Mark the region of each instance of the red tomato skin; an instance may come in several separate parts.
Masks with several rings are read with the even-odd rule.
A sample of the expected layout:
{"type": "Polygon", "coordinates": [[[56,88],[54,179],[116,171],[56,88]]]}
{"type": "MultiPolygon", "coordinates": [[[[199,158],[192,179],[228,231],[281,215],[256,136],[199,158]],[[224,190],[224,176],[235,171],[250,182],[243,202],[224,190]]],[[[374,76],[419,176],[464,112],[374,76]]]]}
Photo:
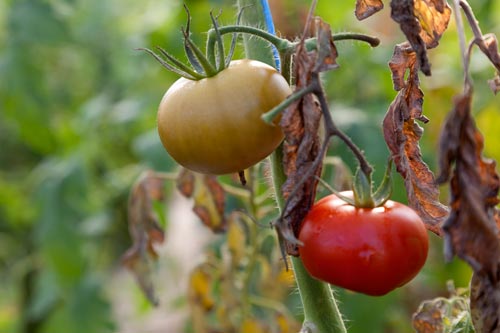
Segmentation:
{"type": "MultiPolygon", "coordinates": [[[[305,218],[301,227],[299,239],[304,245],[299,247],[299,253],[305,267],[312,276],[336,286],[374,296],[381,296],[405,284],[415,277],[426,261],[428,250],[428,235],[424,224],[414,210],[400,203],[388,200],[383,206],[371,209],[354,207],[334,195],[329,195],[316,203],[305,218]]],[[[352,192],[343,192],[344,195],[352,196],[352,192]]]]}

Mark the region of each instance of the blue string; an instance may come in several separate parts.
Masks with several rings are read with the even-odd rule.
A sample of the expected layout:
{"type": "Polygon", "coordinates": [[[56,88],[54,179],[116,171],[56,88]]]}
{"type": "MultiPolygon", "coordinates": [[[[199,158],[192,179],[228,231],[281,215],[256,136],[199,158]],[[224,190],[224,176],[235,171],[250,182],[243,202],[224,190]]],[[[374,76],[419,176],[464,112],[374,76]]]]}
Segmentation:
{"type": "MultiPolygon", "coordinates": [[[[264,16],[267,29],[269,33],[275,34],[275,29],[274,22],[273,20],[271,11],[267,0],[261,0],[261,4],[263,11],[264,16]]],[[[278,51],[275,46],[272,46],[273,54],[276,66],[276,68],[280,69],[280,59],[278,51]]]]}

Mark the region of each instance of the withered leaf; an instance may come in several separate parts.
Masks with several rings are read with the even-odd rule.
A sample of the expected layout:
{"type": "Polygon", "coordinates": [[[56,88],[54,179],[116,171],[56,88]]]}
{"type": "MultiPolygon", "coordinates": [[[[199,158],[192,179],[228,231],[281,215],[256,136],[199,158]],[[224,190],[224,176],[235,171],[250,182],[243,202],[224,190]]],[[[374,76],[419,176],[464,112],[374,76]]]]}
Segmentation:
{"type": "Polygon", "coordinates": [[[193,198],[194,202],[193,210],[205,225],[215,232],[222,232],[226,230],[226,219],[224,214],[225,202],[225,195],[224,190],[217,180],[215,176],[195,173],[183,168],[177,180],[177,188],[183,195],[189,198],[193,198]]]}
{"type": "MultiPolygon", "coordinates": [[[[284,198],[288,200],[283,215],[283,222],[281,226],[277,226],[280,236],[280,241],[284,241],[283,236],[290,238],[297,237],[300,224],[307,213],[315,198],[317,183],[315,176],[319,176],[321,172],[321,163],[317,163],[316,170],[310,170],[319,155],[321,143],[318,134],[321,116],[321,111],[313,95],[307,94],[284,111],[280,123],[285,135],[283,150],[283,159],[284,169],[287,179],[282,188],[284,198]],[[307,180],[303,179],[308,173],[312,175],[307,180]]],[[[295,58],[296,92],[309,86],[314,76],[319,77],[319,72],[328,70],[336,67],[337,51],[332,39],[330,27],[320,19],[316,17],[313,34],[317,37],[318,44],[315,51],[307,52],[303,43],[298,46],[295,58]]],[[[296,244],[285,242],[287,253],[293,255],[298,253],[296,244]]]]}
{"type": "Polygon", "coordinates": [[[493,92],[496,95],[500,90],[500,76],[497,72],[497,74],[493,79],[489,80],[488,79],[488,84],[490,88],[493,92]]]}
{"type": "Polygon", "coordinates": [[[418,66],[415,53],[407,43],[396,45],[393,57],[389,63],[392,73],[394,86],[399,92],[395,99],[391,104],[383,121],[384,138],[390,151],[397,170],[403,177],[408,198],[409,205],[419,214],[429,230],[437,234],[441,234],[441,225],[448,213],[448,208],[439,202],[439,191],[432,172],[422,158],[419,145],[419,141],[424,131],[416,121],[428,122],[422,113],[423,99],[423,94],[419,87],[418,66]],[[409,70],[408,78],[405,82],[404,75],[409,70]]]}
{"type": "Polygon", "coordinates": [[[470,287],[471,288],[470,303],[472,320],[476,331],[481,333],[492,332],[496,333],[500,332],[500,327],[498,321],[500,317],[500,296],[498,290],[498,286],[492,284],[490,280],[479,273],[474,273],[471,280],[470,287]]]}
{"type": "Polygon", "coordinates": [[[431,67],[427,55],[427,49],[436,47],[440,38],[446,29],[448,25],[451,14],[451,10],[445,0],[391,0],[391,16],[395,22],[399,23],[401,29],[417,55],[417,57],[421,71],[426,75],[431,75],[431,67]]]}
{"type": "Polygon", "coordinates": [[[471,318],[468,309],[468,303],[465,297],[454,296],[452,299],[448,299],[440,297],[433,300],[425,301],[421,304],[412,319],[412,324],[417,333],[457,332],[468,333],[473,332],[471,318]]]}
{"type": "Polygon", "coordinates": [[[315,17],[314,22],[314,33],[317,38],[317,46],[316,50],[317,54],[313,56],[315,57],[316,63],[313,69],[314,72],[317,73],[328,71],[339,67],[336,61],[338,54],[336,47],[332,38],[332,32],[330,26],[326,23],[319,17],[315,17]]]}
{"type": "Polygon", "coordinates": [[[493,34],[487,34],[482,37],[482,41],[478,43],[481,50],[488,58],[495,67],[497,71],[495,77],[488,81],[489,86],[495,95],[500,91],[500,54],[498,50],[498,42],[496,36],[493,34]]]}
{"type": "Polygon", "coordinates": [[[498,50],[498,42],[496,37],[495,34],[487,34],[483,36],[483,43],[480,43],[480,47],[481,49],[485,54],[491,62],[494,65],[498,72],[500,72],[500,54],[498,50]]]}
{"type": "Polygon", "coordinates": [[[204,312],[209,312],[214,308],[215,304],[215,299],[212,293],[212,285],[214,281],[215,277],[214,267],[213,267],[208,263],[202,263],[194,268],[190,273],[189,282],[188,295],[189,301],[192,306],[200,308],[204,312]]]}
{"type": "Polygon", "coordinates": [[[493,217],[495,212],[494,208],[498,202],[497,196],[500,183],[495,170],[496,162],[483,159],[482,154],[484,142],[483,137],[477,129],[471,114],[472,89],[468,89],[464,94],[456,98],[454,108],[449,114],[440,138],[440,156],[439,160],[441,173],[438,179],[439,182],[445,182],[451,177],[450,183],[451,191],[451,214],[443,227],[451,243],[451,254],[455,253],[469,262],[475,271],[491,272],[492,277],[497,275],[497,263],[500,256],[500,244],[498,240],[496,222],[493,217]]]}
{"type": "Polygon", "coordinates": [[[151,267],[153,263],[157,258],[157,254],[154,247],[155,244],[161,244],[164,240],[164,233],[159,224],[153,209],[153,202],[163,199],[165,194],[164,185],[164,179],[152,171],[145,171],[139,178],[133,187],[129,198],[128,209],[128,218],[129,230],[133,243],[132,247],[126,251],[122,258],[123,263],[134,275],[139,285],[151,303],[157,305],[157,300],[154,293],[154,287],[151,277],[152,271],[151,267]]]}
{"type": "Polygon", "coordinates": [[[445,234],[445,253],[449,260],[455,253],[470,265],[474,271],[474,276],[471,287],[471,308],[476,328],[480,327],[479,332],[500,332],[500,242],[498,236],[498,213],[495,207],[499,201],[497,197],[500,184],[499,178],[495,170],[496,162],[482,158],[483,144],[483,138],[476,126],[471,114],[472,88],[466,86],[466,91],[455,99],[455,104],[446,121],[440,140],[440,162],[441,174],[438,179],[441,183],[450,180],[451,198],[451,214],[442,227],[445,234]]]}
{"type": "Polygon", "coordinates": [[[420,34],[428,49],[436,47],[440,38],[447,28],[451,15],[451,9],[445,0],[414,0],[414,13],[419,22],[422,29],[420,34]]]}
{"type": "Polygon", "coordinates": [[[357,0],[356,3],[355,15],[358,20],[362,20],[367,18],[371,16],[379,11],[383,9],[384,5],[382,1],[380,0],[357,0]]]}

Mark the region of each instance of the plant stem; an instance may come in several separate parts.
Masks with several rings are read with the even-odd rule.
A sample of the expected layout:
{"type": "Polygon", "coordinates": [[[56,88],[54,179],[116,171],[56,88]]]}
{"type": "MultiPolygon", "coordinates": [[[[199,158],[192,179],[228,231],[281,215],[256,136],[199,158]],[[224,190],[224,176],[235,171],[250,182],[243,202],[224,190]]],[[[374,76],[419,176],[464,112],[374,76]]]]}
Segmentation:
{"type": "MultiPolygon", "coordinates": [[[[380,44],[380,40],[376,37],[374,37],[358,33],[351,33],[347,32],[345,33],[337,33],[332,35],[334,42],[338,41],[351,40],[355,40],[364,42],[368,43],[372,47],[376,47],[380,44]]],[[[306,50],[310,51],[317,48],[317,37],[313,37],[305,40],[306,50]]],[[[293,44],[299,44],[297,42],[293,44]]]]}
{"type": "MultiPolygon", "coordinates": [[[[292,263],[299,292],[303,304],[304,314],[304,327],[309,326],[314,326],[317,333],[347,333],[346,329],[332,292],[329,285],[311,277],[305,269],[300,258],[293,257],[292,263]]],[[[281,188],[286,180],[286,176],[283,169],[283,151],[281,145],[271,156],[271,161],[272,179],[275,192],[276,202],[281,212],[285,205],[285,200],[281,192],[281,188]]],[[[259,51],[258,46],[252,44],[257,39],[247,39],[245,45],[246,56],[251,58],[252,53],[259,51]]],[[[258,0],[238,0],[238,7],[241,8],[246,5],[256,6],[258,8],[262,8],[258,0]]],[[[254,24],[265,24],[265,18],[261,10],[260,16],[252,16],[250,23],[254,24]]],[[[258,59],[270,63],[274,63],[272,52],[267,52],[267,59],[258,59]]],[[[282,73],[287,78],[289,73],[282,73]]],[[[247,16],[246,21],[248,22],[251,18],[247,16]]],[[[263,57],[262,52],[258,56],[263,57]]],[[[245,17],[246,12],[242,13],[245,17]]]]}
{"type": "Polygon", "coordinates": [[[292,257],[292,264],[299,291],[303,305],[304,313],[304,324],[313,324],[318,333],[348,333],[332,291],[329,285],[310,276],[303,265],[302,261],[297,257],[292,257]]]}
{"type": "Polygon", "coordinates": [[[457,28],[460,50],[462,59],[462,63],[464,70],[465,81],[468,82],[469,80],[469,61],[468,50],[466,45],[465,32],[463,23],[462,16],[460,9],[460,0],[453,0],[454,10],[454,14],[457,28]]]}
{"type": "MultiPolygon", "coordinates": [[[[314,325],[319,333],[346,333],[347,331],[332,291],[329,285],[310,276],[306,270],[300,258],[292,256],[291,260],[295,278],[303,306],[304,316],[304,325],[314,325]]],[[[285,201],[280,190],[286,179],[282,165],[282,150],[280,146],[271,156],[273,184],[276,192],[276,200],[280,210],[284,209],[285,201]]]]}

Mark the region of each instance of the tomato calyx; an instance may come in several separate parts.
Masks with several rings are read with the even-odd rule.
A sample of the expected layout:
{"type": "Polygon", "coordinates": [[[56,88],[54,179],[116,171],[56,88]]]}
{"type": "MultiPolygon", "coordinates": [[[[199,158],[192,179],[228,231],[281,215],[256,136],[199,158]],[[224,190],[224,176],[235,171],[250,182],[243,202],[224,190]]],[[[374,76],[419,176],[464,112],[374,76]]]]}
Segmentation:
{"type": "MultiPolygon", "coordinates": [[[[208,43],[205,53],[195,44],[191,38],[190,26],[191,16],[188,7],[184,5],[187,15],[187,21],[186,28],[181,28],[184,44],[184,50],[191,66],[185,64],[162,48],[158,46],[156,48],[159,54],[147,48],[138,48],[137,50],[145,51],[155,58],[160,64],[168,70],[177,74],[187,79],[195,81],[214,76],[228,67],[232,59],[236,45],[237,33],[233,33],[230,48],[226,56],[226,53],[222,36],[219,30],[218,15],[214,16],[212,12],[210,12],[215,39],[210,43],[208,43]]],[[[241,18],[241,11],[237,19],[238,26],[241,18]]]]}
{"type": "Polygon", "coordinates": [[[379,186],[374,192],[372,188],[371,173],[365,174],[360,168],[356,172],[353,181],[353,199],[351,204],[359,208],[372,208],[382,206],[390,197],[392,193],[392,182],[391,177],[392,163],[392,159],[389,159],[384,176],[384,177],[379,186]]]}
{"type": "Polygon", "coordinates": [[[392,180],[391,176],[392,166],[392,159],[389,158],[383,178],[377,189],[373,192],[373,184],[371,178],[371,172],[365,173],[359,166],[353,178],[352,191],[354,196],[350,197],[344,195],[340,192],[332,188],[323,182],[324,185],[333,193],[338,197],[349,204],[358,208],[373,208],[382,206],[389,200],[392,193],[392,180]]]}

